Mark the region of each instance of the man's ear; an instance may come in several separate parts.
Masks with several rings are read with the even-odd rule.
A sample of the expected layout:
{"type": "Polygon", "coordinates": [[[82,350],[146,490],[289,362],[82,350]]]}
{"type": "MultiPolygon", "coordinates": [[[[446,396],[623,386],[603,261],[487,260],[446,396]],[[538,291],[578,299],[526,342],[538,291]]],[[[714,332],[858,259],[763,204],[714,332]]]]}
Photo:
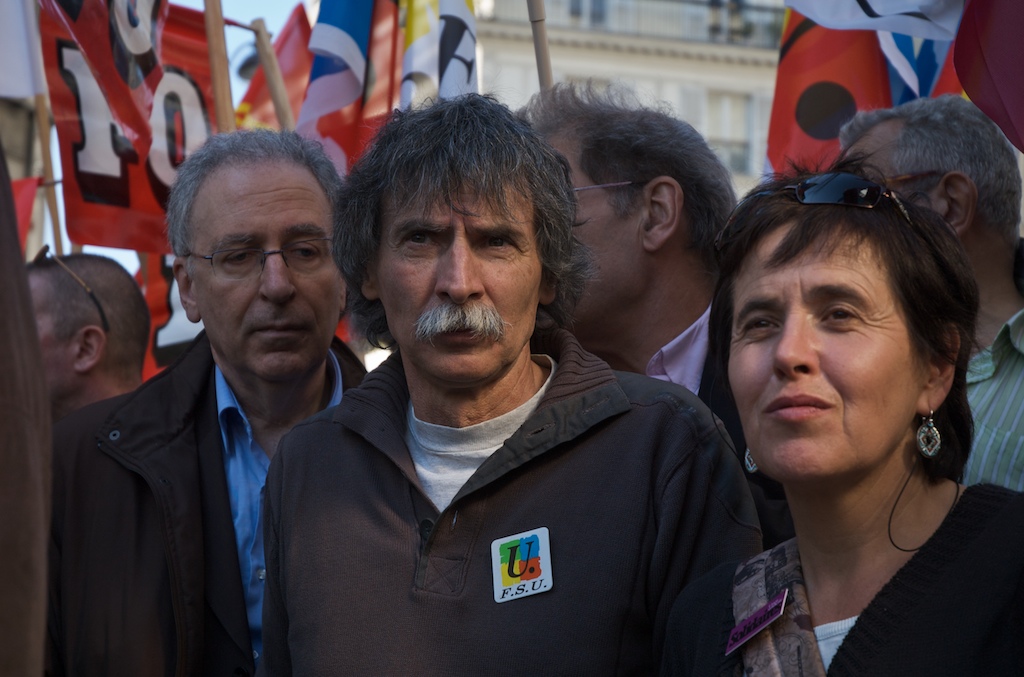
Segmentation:
{"type": "Polygon", "coordinates": [[[554,302],[557,294],[556,281],[552,280],[547,274],[543,274],[540,287],[539,296],[539,304],[544,305],[549,305],[554,302]]]}
{"type": "MultiPolygon", "coordinates": [[[[944,402],[950,391],[955,371],[955,364],[945,355],[936,355],[927,362],[926,369],[926,375],[917,409],[919,415],[926,416],[933,410],[937,409],[944,402]]],[[[954,327],[950,326],[947,330],[947,340],[952,355],[958,355],[960,346],[960,336],[954,327]]]]}
{"type": "Polygon", "coordinates": [[[362,295],[369,300],[379,300],[379,295],[378,284],[376,270],[376,266],[374,262],[370,262],[366,268],[366,274],[361,286],[362,295]]]}
{"type": "Polygon", "coordinates": [[[78,374],[86,374],[95,368],[102,360],[104,354],[107,337],[104,331],[96,325],[86,325],[78,330],[70,339],[74,353],[72,364],[74,371],[78,374]]]}
{"type": "Polygon", "coordinates": [[[966,231],[970,229],[973,225],[977,208],[978,194],[977,188],[972,179],[962,172],[954,171],[943,175],[936,186],[929,194],[932,208],[939,213],[962,240],[966,231]]]}
{"type": "Polygon", "coordinates": [[[201,321],[201,316],[192,282],[192,278],[188,270],[188,261],[187,257],[177,256],[173,262],[172,271],[178,286],[180,300],[188,318],[191,322],[196,323],[201,321]]]}
{"type": "Polygon", "coordinates": [[[339,317],[343,317],[345,313],[347,305],[347,284],[344,279],[342,279],[339,286],[340,286],[339,292],[340,296],[339,306],[340,310],[339,313],[339,317]]]}
{"type": "Polygon", "coordinates": [[[645,251],[652,253],[657,251],[667,243],[673,240],[680,227],[680,222],[684,215],[683,208],[685,196],[681,187],[676,180],[668,176],[658,176],[647,183],[644,189],[644,206],[647,212],[647,218],[642,235],[642,240],[645,251]]]}

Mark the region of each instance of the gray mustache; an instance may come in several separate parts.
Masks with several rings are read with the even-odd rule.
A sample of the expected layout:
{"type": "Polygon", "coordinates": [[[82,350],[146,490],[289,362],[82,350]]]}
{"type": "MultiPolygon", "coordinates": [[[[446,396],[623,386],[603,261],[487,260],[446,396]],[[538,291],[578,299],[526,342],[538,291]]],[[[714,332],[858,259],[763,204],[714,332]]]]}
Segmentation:
{"type": "Polygon", "coordinates": [[[438,335],[458,331],[471,331],[476,338],[487,338],[499,342],[504,336],[506,323],[494,308],[484,304],[460,305],[446,303],[423,312],[417,321],[415,336],[417,341],[429,343],[438,335]]]}

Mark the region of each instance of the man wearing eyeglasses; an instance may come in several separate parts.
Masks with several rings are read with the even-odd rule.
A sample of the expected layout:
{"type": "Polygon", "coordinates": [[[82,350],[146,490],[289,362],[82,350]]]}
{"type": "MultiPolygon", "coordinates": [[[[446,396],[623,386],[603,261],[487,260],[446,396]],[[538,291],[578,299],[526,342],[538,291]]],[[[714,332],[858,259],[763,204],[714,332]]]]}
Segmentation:
{"type": "Polygon", "coordinates": [[[971,358],[968,373],[968,395],[975,421],[974,442],[964,473],[964,484],[996,483],[1018,491],[1024,490],[1024,324],[1024,249],[1019,236],[1022,185],[1016,152],[997,126],[974,105],[961,97],[949,95],[933,99],[921,98],[894,108],[860,112],[841,130],[840,140],[847,154],[862,155],[885,176],[887,185],[905,198],[936,210],[956,232],[972,263],[979,289],[980,307],[976,337],[978,350],[971,358]]]}
{"type": "Polygon", "coordinates": [[[106,257],[89,254],[73,254],[61,257],[47,257],[49,247],[45,247],[26,268],[50,401],[53,421],[58,421],[71,412],[89,404],[134,390],[141,384],[144,359],[149,338],[150,322],[149,311],[138,284],[119,263],[106,257]]]}
{"type": "MultiPolygon", "coordinates": [[[[575,234],[593,252],[597,269],[573,315],[572,330],[583,345],[617,369],[639,373],[686,387],[699,396],[723,422],[739,459],[744,456],[745,442],[736,408],[724,377],[709,358],[708,319],[718,270],[714,242],[736,201],[729,172],[694,127],[658,109],[644,106],[626,89],[597,90],[588,84],[561,83],[534,96],[520,114],[570,161],[579,206],[579,225],[575,234]]],[[[748,476],[761,524],[765,547],[771,547],[795,535],[781,485],[761,475],[748,476]]]]}
{"type": "Polygon", "coordinates": [[[51,674],[100,675],[253,675],[262,650],[261,614],[265,573],[261,519],[265,474],[280,439],[296,423],[341,400],[344,389],[357,384],[365,373],[357,358],[333,336],[344,306],[345,286],[330,254],[341,180],[321,147],[294,134],[262,130],[214,136],[181,165],[167,205],[168,237],[176,257],[173,269],[182,304],[191,321],[203,323],[205,330],[172,366],[131,394],[93,406],[68,417],[55,431],[54,490],[48,661],[51,674]]]}

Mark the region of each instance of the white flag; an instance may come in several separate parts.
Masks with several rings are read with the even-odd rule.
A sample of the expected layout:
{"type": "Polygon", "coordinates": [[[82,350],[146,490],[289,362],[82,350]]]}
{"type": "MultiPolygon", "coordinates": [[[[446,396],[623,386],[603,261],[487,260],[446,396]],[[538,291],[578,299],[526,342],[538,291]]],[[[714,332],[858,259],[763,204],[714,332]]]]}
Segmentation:
{"type": "Polygon", "coordinates": [[[32,0],[3,0],[0,4],[0,65],[0,97],[13,98],[29,98],[47,91],[43,67],[38,19],[35,4],[32,0]]]}
{"type": "Polygon", "coordinates": [[[827,0],[786,0],[785,4],[820,25],[831,29],[858,29],[893,32],[921,38],[950,41],[955,38],[964,5],[964,0],[827,0]]]}

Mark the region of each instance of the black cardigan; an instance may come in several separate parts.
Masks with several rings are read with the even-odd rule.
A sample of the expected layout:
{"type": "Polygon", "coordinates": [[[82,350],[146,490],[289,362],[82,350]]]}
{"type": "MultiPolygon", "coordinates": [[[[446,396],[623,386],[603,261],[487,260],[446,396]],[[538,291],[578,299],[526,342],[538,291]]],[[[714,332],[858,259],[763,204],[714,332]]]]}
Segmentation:
{"type": "MultiPolygon", "coordinates": [[[[860,676],[1015,675],[1024,673],[1024,495],[991,485],[968,487],[955,509],[917,554],[895,574],[861,614],[838,651],[828,671],[828,676],[856,675],[860,676]]],[[[666,635],[662,675],[681,676],[740,675],[740,651],[724,656],[727,633],[736,625],[732,611],[732,581],[738,562],[723,565],[686,588],[673,607],[666,635]]]]}

